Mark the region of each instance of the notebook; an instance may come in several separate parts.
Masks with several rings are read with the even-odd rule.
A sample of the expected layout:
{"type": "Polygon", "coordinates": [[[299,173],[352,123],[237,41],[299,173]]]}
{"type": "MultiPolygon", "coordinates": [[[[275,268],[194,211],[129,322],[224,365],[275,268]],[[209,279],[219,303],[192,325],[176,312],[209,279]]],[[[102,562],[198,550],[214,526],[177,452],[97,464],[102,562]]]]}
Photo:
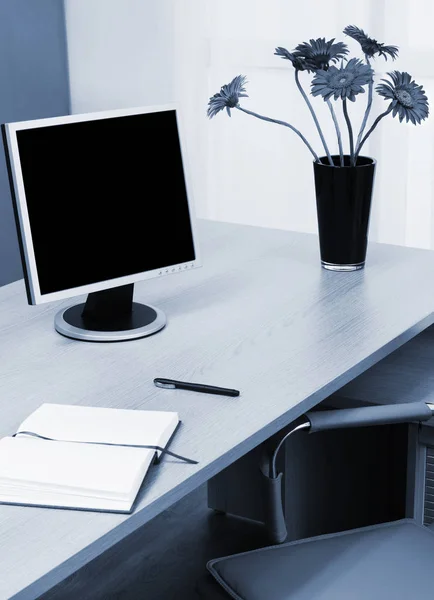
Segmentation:
{"type": "Polygon", "coordinates": [[[164,449],[180,423],[177,412],[132,410],[53,404],[45,403],[21,423],[15,436],[0,439],[0,503],[6,503],[131,513],[139,490],[151,463],[161,455],[161,451],[131,446],[157,446],[164,449]]]}

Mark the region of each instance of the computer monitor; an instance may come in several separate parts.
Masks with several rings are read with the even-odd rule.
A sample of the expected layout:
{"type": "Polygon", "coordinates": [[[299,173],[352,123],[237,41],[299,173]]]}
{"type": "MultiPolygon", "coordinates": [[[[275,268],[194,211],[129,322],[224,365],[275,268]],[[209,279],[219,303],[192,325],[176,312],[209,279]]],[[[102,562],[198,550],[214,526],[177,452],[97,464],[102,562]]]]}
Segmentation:
{"type": "Polygon", "coordinates": [[[68,337],[90,341],[116,341],[139,338],[157,332],[165,326],[166,318],[161,309],[133,302],[133,285],[138,281],[179,272],[200,266],[192,203],[192,196],[179,113],[174,105],[90,113],[3,124],[2,130],[29,304],[38,304],[88,293],[86,302],[61,310],[55,317],[55,330],[68,337]]]}

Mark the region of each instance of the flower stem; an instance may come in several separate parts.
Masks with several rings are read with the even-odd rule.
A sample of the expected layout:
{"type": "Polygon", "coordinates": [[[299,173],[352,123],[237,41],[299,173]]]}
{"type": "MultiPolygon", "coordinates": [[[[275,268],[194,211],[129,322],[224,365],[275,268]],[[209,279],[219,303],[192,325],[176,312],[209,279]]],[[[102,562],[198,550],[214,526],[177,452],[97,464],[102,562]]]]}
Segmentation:
{"type": "Polygon", "coordinates": [[[347,108],[347,100],[345,97],[343,100],[343,110],[345,119],[347,124],[349,136],[350,150],[350,164],[351,166],[355,166],[354,148],[354,144],[352,127],[347,108]]]}
{"type": "Polygon", "coordinates": [[[340,158],[340,166],[343,167],[344,165],[343,149],[342,144],[342,139],[338,121],[332,104],[330,100],[327,100],[327,104],[330,110],[333,121],[335,125],[338,143],[340,158]]]}
{"type": "Polygon", "coordinates": [[[387,110],[383,113],[378,116],[369,130],[362,140],[357,150],[356,156],[356,160],[359,154],[361,149],[368,138],[375,129],[380,121],[391,112],[393,108],[392,103],[387,110]]]}
{"type": "Polygon", "coordinates": [[[315,161],[319,162],[319,158],[307,140],[300,131],[290,124],[286,122],[279,120],[274,119],[264,116],[263,116],[237,105],[235,108],[245,113],[265,121],[278,124],[285,126],[289,128],[297,134],[302,140],[308,148],[314,157],[315,161]]]}
{"type": "MultiPolygon", "coordinates": [[[[367,106],[362,123],[358,136],[357,140],[356,149],[356,155],[358,155],[360,144],[367,122],[370,112],[372,106],[373,94],[373,88],[374,80],[372,75],[369,85],[368,90],[368,99],[367,106]]],[[[365,55],[366,62],[370,67],[370,62],[368,56],[365,55]]]]}
{"type": "Polygon", "coordinates": [[[312,105],[299,80],[299,70],[295,68],[295,79],[297,86],[303,97],[310,111],[316,126],[323,145],[325,151],[329,161],[330,165],[334,166],[331,156],[319,123],[312,105]]]}

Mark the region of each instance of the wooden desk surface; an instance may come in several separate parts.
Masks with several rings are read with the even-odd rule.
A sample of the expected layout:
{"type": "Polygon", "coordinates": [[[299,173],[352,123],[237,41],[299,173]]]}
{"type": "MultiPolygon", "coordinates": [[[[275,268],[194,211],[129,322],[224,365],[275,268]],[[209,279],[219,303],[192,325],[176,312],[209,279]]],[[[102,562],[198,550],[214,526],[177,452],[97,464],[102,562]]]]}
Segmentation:
{"type": "MultiPolygon", "coordinates": [[[[434,322],[434,254],[429,251],[370,244],[366,270],[352,273],[332,273],[320,269],[317,237],[313,235],[202,221],[199,228],[204,268],[137,284],[135,298],[161,307],[167,314],[168,326],[154,337],[118,344],[84,343],[63,338],[53,330],[53,316],[63,303],[28,307],[22,281],[0,288],[0,437],[14,433],[22,420],[43,402],[72,403],[83,405],[178,411],[183,423],[174,440],[172,450],[199,459],[199,466],[181,464],[169,458],[153,469],[142,488],[135,513],[127,515],[7,506],[0,506],[0,598],[35,598],[63,579],[302,414],[434,322]],[[241,389],[241,396],[235,399],[159,389],[151,383],[156,376],[196,381],[241,389]]],[[[170,552],[170,531],[166,534],[170,552]]]]}

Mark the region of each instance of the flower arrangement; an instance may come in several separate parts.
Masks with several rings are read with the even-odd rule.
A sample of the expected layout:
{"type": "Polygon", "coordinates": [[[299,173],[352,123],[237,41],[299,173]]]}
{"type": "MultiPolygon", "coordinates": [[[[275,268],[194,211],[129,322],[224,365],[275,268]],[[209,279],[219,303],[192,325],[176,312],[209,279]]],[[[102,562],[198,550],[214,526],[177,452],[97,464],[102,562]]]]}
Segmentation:
{"type": "MultiPolygon", "coordinates": [[[[371,38],[361,28],[351,25],[344,28],[343,33],[359,43],[364,57],[364,61],[358,58],[348,58],[349,51],[346,43],[320,38],[299,44],[292,52],[282,47],[275,48],[275,55],[289,62],[294,69],[295,83],[308,107],[313,119],[324,149],[328,164],[341,167],[345,165],[341,131],[332,101],[341,103],[343,114],[348,131],[349,145],[349,166],[356,166],[360,152],[369,137],[382,119],[391,113],[393,117],[398,116],[400,122],[405,120],[416,125],[428,117],[429,111],[427,98],[422,86],[417,85],[408,72],[393,71],[387,74],[390,79],[382,79],[375,89],[377,93],[390,103],[385,111],[378,115],[365,134],[372,105],[374,86],[374,71],[370,62],[375,56],[396,59],[398,55],[398,47],[381,43],[371,38]],[[300,81],[299,74],[301,70],[313,75],[311,82],[311,93],[313,97],[321,96],[326,103],[335,127],[339,151],[339,166],[334,163],[313,106],[300,81]],[[366,110],[355,142],[352,123],[348,111],[347,100],[354,102],[359,94],[365,93],[366,87],[368,91],[366,110]]],[[[231,110],[236,109],[259,119],[287,127],[300,137],[311,153],[316,162],[321,162],[319,157],[303,134],[290,123],[260,115],[241,106],[240,99],[246,96],[246,76],[238,75],[209,99],[207,114],[210,119],[226,108],[227,114],[231,117],[231,110]]]]}

